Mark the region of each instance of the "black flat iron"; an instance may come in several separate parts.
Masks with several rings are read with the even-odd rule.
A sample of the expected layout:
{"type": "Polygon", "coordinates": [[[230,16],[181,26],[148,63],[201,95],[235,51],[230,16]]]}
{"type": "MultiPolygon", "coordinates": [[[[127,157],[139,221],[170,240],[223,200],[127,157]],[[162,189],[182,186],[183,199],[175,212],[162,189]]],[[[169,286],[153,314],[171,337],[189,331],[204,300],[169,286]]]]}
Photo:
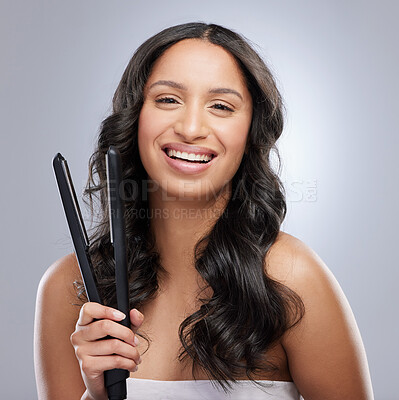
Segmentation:
{"type": "MultiPolygon", "coordinates": [[[[116,147],[110,146],[106,155],[107,184],[110,222],[110,237],[114,250],[117,308],[127,316],[119,322],[130,329],[128,282],[124,213],[125,209],[124,202],[120,194],[122,178],[121,155],[116,147]]],[[[84,224],[66,159],[58,152],[53,159],[53,167],[61,198],[79,266],[87,296],[88,301],[103,304],[97,289],[97,283],[89,253],[90,244],[84,224]]],[[[127,391],[126,380],[130,375],[129,371],[121,369],[114,369],[104,372],[104,378],[109,400],[123,400],[127,398],[127,391]]]]}

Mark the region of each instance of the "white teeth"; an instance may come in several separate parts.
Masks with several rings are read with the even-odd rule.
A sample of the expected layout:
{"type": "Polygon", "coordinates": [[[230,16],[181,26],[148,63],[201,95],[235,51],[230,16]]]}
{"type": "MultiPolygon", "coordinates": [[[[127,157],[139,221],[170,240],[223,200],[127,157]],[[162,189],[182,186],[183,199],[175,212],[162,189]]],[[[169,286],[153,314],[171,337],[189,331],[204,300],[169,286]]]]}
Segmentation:
{"type": "Polygon", "coordinates": [[[191,161],[210,161],[212,158],[212,156],[204,154],[203,155],[191,153],[177,151],[172,149],[167,149],[167,155],[170,157],[174,157],[191,161]]]}

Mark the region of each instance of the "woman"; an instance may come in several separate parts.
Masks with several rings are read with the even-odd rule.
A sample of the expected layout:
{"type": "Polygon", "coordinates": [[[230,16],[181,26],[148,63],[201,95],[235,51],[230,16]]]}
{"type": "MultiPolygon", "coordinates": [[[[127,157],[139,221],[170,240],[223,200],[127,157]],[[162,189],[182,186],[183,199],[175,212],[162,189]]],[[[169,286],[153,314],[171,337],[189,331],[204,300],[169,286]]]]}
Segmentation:
{"type": "Polygon", "coordinates": [[[81,280],[75,257],[71,254],[55,262],[42,278],[38,292],[35,332],[36,375],[40,399],[106,399],[103,371],[121,367],[132,372],[127,382],[131,399],[156,399],[168,392],[173,399],[219,398],[298,399],[300,393],[306,400],[373,399],[366,357],[353,314],[337,282],[319,257],[301,241],[279,230],[287,210],[281,182],[270,166],[269,157],[283,129],[282,101],[271,74],[259,56],[240,35],[217,25],[190,23],[166,29],[148,40],[137,50],[126,69],[114,96],[112,114],[103,121],[96,151],[91,158],[90,177],[86,190],[93,212],[93,196],[100,200],[100,221],[92,235],[90,251],[106,306],[85,301],[82,285],[78,283],[78,297],[72,284],[81,280]],[[126,214],[132,331],[116,322],[124,318],[114,310],[113,265],[108,223],[104,156],[110,144],[118,147],[122,156],[125,184],[123,188],[127,210],[126,214]],[[109,334],[115,339],[98,340],[109,334]]]}

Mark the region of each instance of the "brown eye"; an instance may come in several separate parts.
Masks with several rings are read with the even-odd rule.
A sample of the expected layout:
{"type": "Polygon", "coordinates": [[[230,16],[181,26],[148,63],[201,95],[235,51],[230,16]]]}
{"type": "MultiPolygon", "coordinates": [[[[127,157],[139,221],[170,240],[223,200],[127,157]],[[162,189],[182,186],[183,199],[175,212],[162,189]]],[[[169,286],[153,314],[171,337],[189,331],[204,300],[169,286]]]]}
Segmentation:
{"type": "Polygon", "coordinates": [[[221,103],[217,103],[212,106],[212,107],[216,108],[214,109],[225,111],[234,112],[234,110],[227,106],[221,103]]]}
{"type": "Polygon", "coordinates": [[[178,102],[173,98],[168,97],[164,97],[156,100],[154,101],[157,103],[174,104],[178,102]]]}

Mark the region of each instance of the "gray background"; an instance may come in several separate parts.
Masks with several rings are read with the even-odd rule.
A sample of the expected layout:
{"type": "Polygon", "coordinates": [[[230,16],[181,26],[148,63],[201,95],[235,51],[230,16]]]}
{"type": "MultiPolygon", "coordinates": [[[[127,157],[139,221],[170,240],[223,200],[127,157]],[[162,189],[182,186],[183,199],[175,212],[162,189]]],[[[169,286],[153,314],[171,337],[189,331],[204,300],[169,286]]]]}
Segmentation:
{"type": "Polygon", "coordinates": [[[170,25],[191,21],[215,22],[237,30],[257,44],[259,50],[275,72],[287,106],[287,124],[280,146],[283,163],[282,177],[288,193],[288,215],[282,229],[301,239],[316,251],[337,277],[353,308],[367,351],[376,398],[382,400],[397,399],[398,321],[397,305],[398,259],[398,177],[396,164],[398,145],[398,6],[396,1],[363,2],[359,1],[201,1],[40,1],[0,0],[1,176],[1,280],[0,364],[2,399],[36,399],[33,363],[33,327],[36,290],[41,276],[51,263],[72,250],[66,225],[51,166],[52,158],[59,150],[68,160],[77,190],[81,193],[86,177],[88,160],[100,122],[108,113],[112,94],[134,49],[149,36],[170,25]]]}

